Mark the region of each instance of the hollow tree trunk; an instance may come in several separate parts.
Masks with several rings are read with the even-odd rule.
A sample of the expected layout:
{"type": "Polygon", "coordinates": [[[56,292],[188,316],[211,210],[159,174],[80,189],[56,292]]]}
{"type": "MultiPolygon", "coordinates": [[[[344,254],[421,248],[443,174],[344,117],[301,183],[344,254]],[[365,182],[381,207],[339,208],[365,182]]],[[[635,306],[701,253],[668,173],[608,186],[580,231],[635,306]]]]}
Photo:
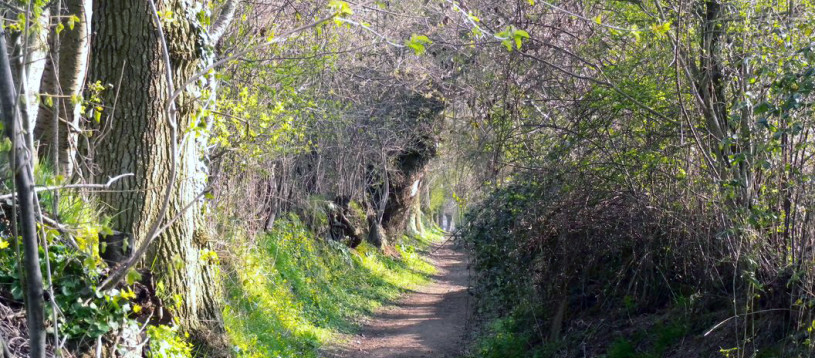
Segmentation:
{"type": "MultiPolygon", "coordinates": [[[[164,109],[167,104],[168,93],[162,49],[148,0],[132,1],[98,1],[94,3],[92,20],[95,36],[92,45],[90,80],[119,86],[104,92],[106,108],[99,125],[94,161],[97,167],[96,179],[103,182],[110,176],[129,172],[136,175],[121,181],[116,191],[102,194],[101,199],[114,216],[111,223],[115,230],[132,233],[137,246],[145,240],[150,226],[158,217],[172,168],[171,129],[164,109]]],[[[182,325],[200,338],[210,339],[212,333],[220,334],[222,330],[218,301],[217,262],[201,258],[209,244],[201,220],[199,204],[183,211],[185,206],[194,201],[203,182],[195,135],[185,136],[184,131],[190,127],[195,109],[191,96],[185,91],[176,101],[179,133],[178,140],[178,158],[175,183],[164,222],[179,217],[152,245],[142,263],[167,292],[159,293],[166,297],[181,297],[180,302],[164,302],[182,325]]],[[[200,30],[184,18],[186,1],[170,0],[157,3],[158,11],[172,11],[173,19],[162,23],[167,39],[175,88],[179,88],[198,69],[200,49],[195,45],[200,30]]]]}

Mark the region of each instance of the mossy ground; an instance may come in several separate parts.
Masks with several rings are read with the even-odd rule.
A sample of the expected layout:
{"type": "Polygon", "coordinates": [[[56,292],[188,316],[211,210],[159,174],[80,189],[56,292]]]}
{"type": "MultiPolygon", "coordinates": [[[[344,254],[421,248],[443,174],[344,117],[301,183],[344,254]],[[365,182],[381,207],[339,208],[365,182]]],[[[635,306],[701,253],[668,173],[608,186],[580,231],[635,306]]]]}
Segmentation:
{"type": "Polygon", "coordinates": [[[286,357],[290,356],[315,357],[323,345],[357,329],[356,323],[360,317],[370,314],[384,303],[391,301],[407,290],[427,283],[436,269],[422,256],[422,252],[431,242],[441,240],[442,236],[439,232],[428,232],[421,237],[403,239],[396,247],[398,257],[387,256],[365,243],[352,250],[341,244],[315,238],[311,232],[295,218],[278,221],[272,232],[258,238],[257,245],[251,245],[246,249],[236,249],[232,273],[227,281],[228,302],[224,316],[227,330],[239,357],[286,357]]]}

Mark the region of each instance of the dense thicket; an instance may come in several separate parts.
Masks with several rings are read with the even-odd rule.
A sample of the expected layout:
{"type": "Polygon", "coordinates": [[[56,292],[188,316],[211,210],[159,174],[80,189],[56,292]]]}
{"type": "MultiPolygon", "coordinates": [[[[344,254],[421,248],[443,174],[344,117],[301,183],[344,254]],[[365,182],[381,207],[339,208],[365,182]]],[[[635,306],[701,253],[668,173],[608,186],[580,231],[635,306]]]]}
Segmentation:
{"type": "MultiPolygon", "coordinates": [[[[810,127],[813,80],[810,5],[729,2],[653,2],[518,4],[508,7],[480,7],[482,24],[510,24],[529,33],[530,40],[510,53],[474,56],[480,67],[495,66],[501,70],[469,72],[468,85],[483,85],[470,99],[465,116],[475,128],[468,152],[477,153],[478,169],[488,160],[493,172],[473,171],[495,191],[477,203],[462,234],[474,248],[482,308],[508,318],[510,311],[521,310],[533,345],[560,343],[561,331],[568,332],[599,314],[652,314],[650,324],[663,319],[669,308],[692,301],[686,312],[695,315],[692,338],[715,326],[708,339],[693,340],[698,354],[712,354],[725,347],[731,354],[751,355],[774,346],[782,356],[809,350],[808,335],[812,286],[811,253],[810,127]]],[[[632,322],[627,328],[599,322],[599,331],[611,333],[607,343],[589,342],[588,355],[606,353],[616,334],[631,342],[632,354],[649,352],[649,341],[625,331],[650,329],[648,324],[632,322]]],[[[568,344],[554,351],[573,352],[579,349],[568,344]]]]}

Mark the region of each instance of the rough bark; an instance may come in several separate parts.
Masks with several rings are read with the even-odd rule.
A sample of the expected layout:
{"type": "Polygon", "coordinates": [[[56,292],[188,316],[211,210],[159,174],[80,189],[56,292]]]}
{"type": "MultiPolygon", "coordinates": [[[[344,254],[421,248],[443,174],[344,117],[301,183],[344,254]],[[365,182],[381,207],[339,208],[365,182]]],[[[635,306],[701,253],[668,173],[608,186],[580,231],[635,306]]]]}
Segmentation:
{"type": "Polygon", "coordinates": [[[391,175],[389,195],[383,216],[382,225],[388,233],[397,235],[415,224],[415,218],[411,217],[412,209],[420,198],[413,194],[413,184],[423,179],[426,165],[435,155],[432,139],[428,137],[426,141],[417,141],[412,149],[401,154],[396,157],[396,175],[391,175]]]}
{"type": "MultiPolygon", "coordinates": [[[[135,173],[133,177],[121,181],[116,191],[105,193],[100,197],[114,216],[111,223],[116,230],[132,234],[136,245],[144,241],[151,225],[158,217],[166,187],[169,183],[172,163],[171,130],[165,110],[169,95],[161,46],[148,0],[119,2],[98,1],[94,3],[92,21],[95,37],[89,78],[107,84],[118,84],[121,75],[121,86],[105,92],[106,109],[99,124],[94,161],[98,169],[96,176],[99,180],[122,173],[135,173]]],[[[201,253],[209,249],[208,237],[202,224],[199,204],[183,210],[198,194],[204,180],[200,165],[198,147],[193,135],[187,136],[183,131],[190,127],[195,109],[190,95],[185,91],[176,101],[179,134],[177,175],[165,221],[179,217],[152,245],[143,261],[144,268],[151,270],[157,282],[161,282],[166,291],[158,293],[171,301],[165,303],[184,327],[197,335],[200,340],[212,344],[212,334],[220,335],[222,328],[218,302],[217,261],[202,259],[201,253]],[[180,302],[174,302],[174,297],[181,297],[180,302]]],[[[193,75],[199,64],[197,38],[200,30],[184,19],[184,1],[172,0],[157,4],[159,11],[172,11],[174,20],[163,22],[170,54],[174,86],[178,88],[193,75]]]]}

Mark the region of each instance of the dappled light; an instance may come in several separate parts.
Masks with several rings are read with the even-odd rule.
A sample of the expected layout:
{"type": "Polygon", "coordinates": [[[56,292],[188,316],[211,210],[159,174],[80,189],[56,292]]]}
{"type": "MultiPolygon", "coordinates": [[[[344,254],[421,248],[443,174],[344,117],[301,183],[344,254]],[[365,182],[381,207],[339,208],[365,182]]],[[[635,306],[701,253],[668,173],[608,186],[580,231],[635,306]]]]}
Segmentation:
{"type": "Polygon", "coordinates": [[[815,4],[811,1],[717,0],[561,1],[429,0],[375,1],[313,0],[0,0],[0,296],[0,358],[376,357],[598,357],[621,358],[666,357],[815,357],[815,179],[815,4]]]}

